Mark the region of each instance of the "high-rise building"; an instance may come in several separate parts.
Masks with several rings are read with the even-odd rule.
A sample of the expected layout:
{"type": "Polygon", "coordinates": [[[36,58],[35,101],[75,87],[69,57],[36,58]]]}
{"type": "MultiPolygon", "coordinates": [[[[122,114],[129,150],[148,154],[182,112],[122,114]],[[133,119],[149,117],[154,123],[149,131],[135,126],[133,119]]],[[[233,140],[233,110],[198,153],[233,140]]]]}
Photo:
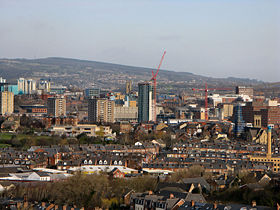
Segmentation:
{"type": "Polygon", "coordinates": [[[6,83],[6,79],[5,79],[1,77],[0,78],[0,83],[6,83]]]}
{"type": "Polygon", "coordinates": [[[243,95],[247,95],[251,97],[253,97],[253,89],[252,87],[238,86],[236,88],[236,94],[243,95]]]}
{"type": "Polygon", "coordinates": [[[14,94],[12,92],[6,91],[2,91],[4,92],[0,92],[0,113],[1,115],[12,114],[14,111],[14,94]]]}
{"type": "Polygon", "coordinates": [[[31,79],[19,78],[18,81],[18,88],[19,94],[33,94],[36,90],[36,81],[31,79]]]}
{"type": "Polygon", "coordinates": [[[64,96],[56,96],[58,97],[54,97],[48,98],[47,103],[47,114],[50,116],[58,117],[61,116],[66,116],[66,100],[64,96]]]}
{"type": "Polygon", "coordinates": [[[144,82],[138,84],[138,122],[145,122],[152,121],[153,119],[153,88],[151,82],[144,82]]]}
{"type": "Polygon", "coordinates": [[[8,88],[9,84],[7,83],[0,83],[0,92],[8,91],[8,88]]]}
{"type": "Polygon", "coordinates": [[[38,86],[38,89],[45,92],[50,92],[51,87],[51,83],[50,80],[42,79],[41,79],[38,86]]]}
{"type": "Polygon", "coordinates": [[[245,127],[245,123],[243,119],[242,112],[242,107],[240,103],[238,103],[234,108],[233,110],[234,114],[234,125],[235,123],[234,129],[234,133],[236,137],[240,137],[243,132],[245,127]]]}
{"type": "Polygon", "coordinates": [[[115,102],[106,98],[92,98],[88,100],[88,120],[90,123],[99,122],[109,122],[113,123],[114,121],[114,112],[115,102]]]}
{"type": "Polygon", "coordinates": [[[127,81],[126,82],[126,94],[130,94],[132,91],[132,82],[133,81],[129,80],[127,81]]]}
{"type": "Polygon", "coordinates": [[[85,89],[85,97],[90,98],[96,97],[100,97],[100,88],[93,88],[95,87],[91,88],[85,89]]]}

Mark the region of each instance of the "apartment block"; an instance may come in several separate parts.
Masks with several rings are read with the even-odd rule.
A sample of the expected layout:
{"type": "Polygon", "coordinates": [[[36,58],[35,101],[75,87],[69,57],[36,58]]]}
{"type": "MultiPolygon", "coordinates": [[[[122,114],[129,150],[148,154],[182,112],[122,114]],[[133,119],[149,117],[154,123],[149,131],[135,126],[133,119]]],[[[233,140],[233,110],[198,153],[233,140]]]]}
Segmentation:
{"type": "Polygon", "coordinates": [[[48,116],[52,116],[57,117],[62,116],[66,116],[66,98],[63,96],[56,96],[58,97],[54,97],[48,98],[47,103],[47,110],[48,116]]]}
{"type": "Polygon", "coordinates": [[[14,111],[14,94],[12,92],[4,91],[5,92],[0,92],[0,114],[3,115],[12,114],[14,111]]]}
{"type": "Polygon", "coordinates": [[[88,120],[90,123],[97,122],[109,122],[113,123],[114,121],[114,114],[115,102],[106,98],[92,98],[88,100],[88,120]]]}

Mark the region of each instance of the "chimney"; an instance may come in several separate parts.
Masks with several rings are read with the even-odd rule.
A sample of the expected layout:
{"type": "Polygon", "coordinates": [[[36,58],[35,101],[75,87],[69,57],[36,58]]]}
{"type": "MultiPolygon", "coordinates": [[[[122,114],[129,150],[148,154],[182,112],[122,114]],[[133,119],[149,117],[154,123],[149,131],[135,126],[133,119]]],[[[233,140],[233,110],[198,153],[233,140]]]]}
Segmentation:
{"type": "Polygon", "coordinates": [[[252,207],[256,207],[256,201],[254,199],[252,202],[252,207]]]}
{"type": "Polygon", "coordinates": [[[25,201],[23,207],[25,209],[27,209],[28,205],[28,201],[25,201]]]}
{"type": "Polygon", "coordinates": [[[46,209],[46,210],[50,210],[54,208],[55,205],[54,204],[50,204],[46,209]]]}
{"type": "Polygon", "coordinates": [[[170,195],[170,199],[173,199],[174,198],[174,194],[171,193],[170,195]]]}
{"type": "Polygon", "coordinates": [[[215,200],[213,208],[216,209],[217,209],[217,202],[215,200]]]}
{"type": "Polygon", "coordinates": [[[66,210],[67,209],[67,205],[63,205],[63,210],[66,210]]]}
{"type": "Polygon", "coordinates": [[[28,206],[28,200],[26,194],[24,197],[24,201],[23,208],[27,208],[28,206]]]}
{"type": "Polygon", "coordinates": [[[17,209],[20,209],[22,204],[20,203],[22,202],[17,202],[17,209]]]}
{"type": "Polygon", "coordinates": [[[41,204],[42,207],[45,207],[46,205],[45,201],[44,203],[43,201],[41,204]]]}
{"type": "Polygon", "coordinates": [[[268,126],[268,130],[267,145],[268,148],[267,149],[267,158],[271,158],[271,128],[272,127],[268,126]]]}
{"type": "Polygon", "coordinates": [[[280,206],[277,202],[277,210],[280,210],[280,206]]]}
{"type": "Polygon", "coordinates": [[[59,206],[57,205],[55,205],[55,210],[58,210],[59,208],[59,206]]]}
{"type": "Polygon", "coordinates": [[[191,200],[191,206],[194,207],[195,205],[195,201],[193,200],[191,200]]]}

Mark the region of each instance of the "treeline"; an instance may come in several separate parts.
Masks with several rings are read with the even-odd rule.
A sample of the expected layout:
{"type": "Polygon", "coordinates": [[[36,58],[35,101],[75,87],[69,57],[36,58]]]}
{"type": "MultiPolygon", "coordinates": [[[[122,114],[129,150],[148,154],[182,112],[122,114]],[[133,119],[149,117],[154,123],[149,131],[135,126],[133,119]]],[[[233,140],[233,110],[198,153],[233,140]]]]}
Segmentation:
{"type": "Polygon", "coordinates": [[[19,134],[1,133],[0,136],[0,147],[9,147],[13,147],[17,149],[21,149],[25,150],[31,147],[32,146],[41,146],[62,145],[69,145],[74,144],[78,145],[83,144],[115,144],[118,142],[112,141],[104,141],[104,138],[100,137],[89,137],[85,134],[84,133],[79,135],[75,138],[76,137],[56,136],[39,136],[32,134],[19,134]]]}
{"type": "Polygon", "coordinates": [[[28,201],[50,202],[61,205],[65,204],[80,207],[90,208],[96,207],[107,208],[120,206],[123,201],[123,195],[132,190],[136,192],[143,192],[156,189],[157,179],[150,176],[146,176],[128,179],[112,179],[105,174],[97,175],[88,175],[78,174],[64,181],[51,183],[29,184],[18,184],[10,190],[3,193],[2,196],[12,198],[24,197],[28,199],[28,201]]]}
{"type": "MultiPolygon", "coordinates": [[[[77,175],[70,177],[64,181],[49,183],[20,183],[16,185],[8,191],[4,191],[2,194],[3,197],[14,198],[26,198],[30,201],[45,202],[50,202],[56,204],[63,205],[67,204],[72,206],[83,207],[90,209],[94,207],[99,207],[104,209],[113,208],[118,209],[123,202],[123,196],[132,190],[135,192],[139,192],[154,191],[159,180],[160,179],[150,176],[145,176],[126,179],[114,179],[106,174],[95,174],[91,175],[77,174],[77,175]]],[[[253,183],[256,181],[247,175],[240,179],[240,184],[236,183],[232,187],[222,191],[213,191],[208,194],[203,194],[209,202],[234,203],[241,203],[250,205],[254,199],[258,205],[274,207],[276,203],[280,203],[280,189],[271,183],[266,186],[261,190],[254,190],[244,186],[248,183],[253,183]]],[[[165,181],[174,182],[181,180],[179,179],[190,177],[196,177],[203,171],[198,167],[194,167],[191,169],[175,173],[165,181]]]]}

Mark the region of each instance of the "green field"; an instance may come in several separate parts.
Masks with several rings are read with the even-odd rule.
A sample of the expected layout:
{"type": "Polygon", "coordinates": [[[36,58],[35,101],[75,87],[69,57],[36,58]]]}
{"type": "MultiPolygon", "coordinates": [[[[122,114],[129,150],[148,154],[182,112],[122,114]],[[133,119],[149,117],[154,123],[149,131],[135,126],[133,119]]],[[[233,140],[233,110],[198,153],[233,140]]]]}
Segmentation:
{"type": "Polygon", "coordinates": [[[0,139],[3,140],[11,140],[13,135],[15,134],[9,133],[0,133],[0,139]]]}
{"type": "Polygon", "coordinates": [[[12,146],[9,144],[0,144],[0,148],[6,148],[12,146]]]}
{"type": "MultiPolygon", "coordinates": [[[[9,146],[18,148],[27,149],[31,146],[38,146],[42,145],[43,146],[47,146],[51,145],[58,144],[62,143],[61,140],[62,139],[58,137],[44,136],[40,136],[24,134],[4,133],[0,133],[0,148],[9,147],[9,146]]],[[[63,143],[68,143],[67,142],[67,141],[63,143]]]]}

